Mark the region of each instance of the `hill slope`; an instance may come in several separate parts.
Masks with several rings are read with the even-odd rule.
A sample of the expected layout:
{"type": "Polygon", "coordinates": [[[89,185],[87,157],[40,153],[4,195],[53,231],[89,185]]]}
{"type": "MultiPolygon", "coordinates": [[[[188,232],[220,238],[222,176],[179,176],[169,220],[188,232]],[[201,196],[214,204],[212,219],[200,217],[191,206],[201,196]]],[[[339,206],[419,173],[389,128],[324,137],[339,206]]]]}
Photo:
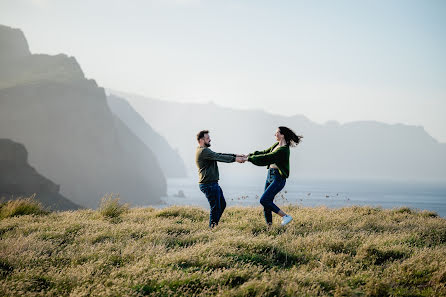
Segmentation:
{"type": "Polygon", "coordinates": [[[270,229],[265,226],[261,208],[229,208],[224,214],[220,225],[212,231],[207,228],[208,213],[202,209],[172,207],[164,209],[135,208],[113,220],[105,219],[98,211],[86,210],[50,214],[46,216],[22,216],[0,220],[0,296],[16,296],[21,294],[54,296],[65,295],[124,296],[159,295],[182,296],[194,295],[199,296],[334,296],[446,296],[446,221],[428,212],[414,212],[409,209],[387,210],[364,207],[354,207],[339,209],[284,207],[296,219],[285,228],[278,227],[278,217],[270,229]]]}

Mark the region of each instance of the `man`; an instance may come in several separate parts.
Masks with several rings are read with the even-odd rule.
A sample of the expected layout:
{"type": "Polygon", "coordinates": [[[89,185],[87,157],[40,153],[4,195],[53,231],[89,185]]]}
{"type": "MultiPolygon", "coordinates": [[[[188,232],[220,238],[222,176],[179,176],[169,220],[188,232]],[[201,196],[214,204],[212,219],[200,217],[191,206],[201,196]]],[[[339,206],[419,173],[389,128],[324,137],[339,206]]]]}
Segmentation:
{"type": "Polygon", "coordinates": [[[209,227],[212,228],[218,225],[220,219],[225,209],[226,205],[222,190],[218,184],[219,176],[217,161],[220,162],[231,163],[235,161],[242,163],[246,162],[243,155],[216,153],[209,149],[211,145],[211,141],[208,130],[202,130],[197,135],[198,146],[196,152],[196,164],[198,168],[199,180],[199,188],[205,195],[210,205],[210,212],[209,227]]]}

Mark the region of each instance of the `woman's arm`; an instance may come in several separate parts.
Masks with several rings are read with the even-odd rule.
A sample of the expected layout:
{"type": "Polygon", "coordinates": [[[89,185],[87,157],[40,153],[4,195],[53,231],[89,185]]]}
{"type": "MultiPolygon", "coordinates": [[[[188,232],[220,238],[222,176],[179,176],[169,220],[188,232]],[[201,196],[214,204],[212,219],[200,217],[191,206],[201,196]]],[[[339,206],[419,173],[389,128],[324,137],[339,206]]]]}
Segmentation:
{"type": "Polygon", "coordinates": [[[265,150],[261,151],[256,151],[250,154],[251,155],[263,155],[271,152],[278,144],[278,142],[277,142],[273,144],[273,146],[265,150]]]}
{"type": "Polygon", "coordinates": [[[248,157],[248,161],[249,161],[255,165],[260,166],[264,166],[276,163],[282,160],[285,156],[285,152],[284,150],[279,148],[279,149],[269,153],[256,155],[251,155],[248,157]]]}

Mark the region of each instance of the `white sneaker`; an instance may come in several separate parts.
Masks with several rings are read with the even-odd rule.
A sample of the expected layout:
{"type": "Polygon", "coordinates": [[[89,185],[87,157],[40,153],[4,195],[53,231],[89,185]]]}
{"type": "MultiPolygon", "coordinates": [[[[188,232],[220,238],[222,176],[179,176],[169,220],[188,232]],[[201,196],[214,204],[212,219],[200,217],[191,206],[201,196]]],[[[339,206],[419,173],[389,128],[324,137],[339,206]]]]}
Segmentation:
{"type": "Polygon", "coordinates": [[[284,215],[286,216],[282,217],[282,220],[281,225],[284,226],[291,222],[294,219],[289,215],[284,215]]]}

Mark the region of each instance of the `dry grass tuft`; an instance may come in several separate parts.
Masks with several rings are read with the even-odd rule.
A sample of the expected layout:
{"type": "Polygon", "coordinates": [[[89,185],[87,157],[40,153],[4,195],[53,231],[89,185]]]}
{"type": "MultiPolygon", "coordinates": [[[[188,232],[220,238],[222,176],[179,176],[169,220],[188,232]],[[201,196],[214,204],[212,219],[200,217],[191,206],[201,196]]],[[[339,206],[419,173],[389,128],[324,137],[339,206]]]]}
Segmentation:
{"type": "Polygon", "coordinates": [[[119,195],[112,194],[108,194],[101,198],[101,202],[99,208],[99,212],[105,217],[111,219],[118,219],[122,214],[127,212],[129,208],[130,207],[126,204],[122,204],[118,201],[120,200],[119,195]]]}
{"type": "Polygon", "coordinates": [[[39,215],[48,214],[49,212],[44,209],[40,202],[36,201],[33,194],[33,196],[26,198],[21,198],[14,200],[10,200],[6,202],[0,204],[0,219],[24,215],[39,215]]]}

